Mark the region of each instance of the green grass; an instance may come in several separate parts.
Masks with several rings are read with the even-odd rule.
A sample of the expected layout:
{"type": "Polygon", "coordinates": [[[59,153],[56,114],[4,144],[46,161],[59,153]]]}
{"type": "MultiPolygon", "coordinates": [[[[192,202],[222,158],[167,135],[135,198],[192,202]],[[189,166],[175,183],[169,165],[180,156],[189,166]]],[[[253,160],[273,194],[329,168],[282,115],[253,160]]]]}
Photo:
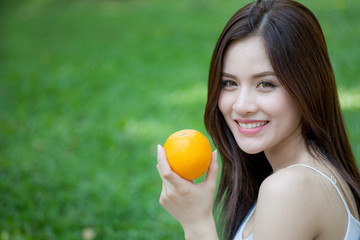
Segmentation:
{"type": "MultiPolygon", "coordinates": [[[[163,144],[167,136],[174,131],[186,128],[195,128],[205,133],[202,119],[205,105],[208,66],[216,39],[227,20],[239,7],[245,4],[241,1],[200,0],[168,1],[162,0],[110,1],[68,1],[33,0],[29,1],[4,1],[0,9],[0,228],[1,239],[80,239],[83,228],[92,228],[96,233],[96,239],[183,239],[182,227],[157,204],[162,184],[156,170],[156,144],[163,144]]],[[[357,159],[360,160],[360,82],[360,51],[358,44],[360,37],[359,20],[360,2],[356,0],[304,1],[319,18],[327,38],[330,52],[336,74],[349,133],[357,159]]]]}

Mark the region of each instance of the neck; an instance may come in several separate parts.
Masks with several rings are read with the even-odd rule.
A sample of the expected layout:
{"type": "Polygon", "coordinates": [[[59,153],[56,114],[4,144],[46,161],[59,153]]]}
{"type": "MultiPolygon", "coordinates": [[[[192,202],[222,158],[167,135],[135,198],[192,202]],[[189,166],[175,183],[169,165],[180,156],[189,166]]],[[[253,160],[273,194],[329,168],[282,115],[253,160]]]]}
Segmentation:
{"type": "Polygon", "coordinates": [[[265,154],[274,172],[280,169],[291,165],[300,163],[307,164],[311,163],[312,158],[301,132],[299,127],[295,132],[274,147],[270,149],[264,151],[265,154]]]}

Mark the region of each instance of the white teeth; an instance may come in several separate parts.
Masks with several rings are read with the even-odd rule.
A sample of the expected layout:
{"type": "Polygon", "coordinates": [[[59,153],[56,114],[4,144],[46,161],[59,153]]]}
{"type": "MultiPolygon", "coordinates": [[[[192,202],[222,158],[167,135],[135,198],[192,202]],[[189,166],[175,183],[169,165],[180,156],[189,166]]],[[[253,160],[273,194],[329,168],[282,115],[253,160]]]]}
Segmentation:
{"type": "Polygon", "coordinates": [[[247,129],[249,129],[259,127],[264,125],[267,124],[267,121],[263,121],[265,122],[250,123],[246,124],[248,123],[239,123],[240,127],[247,129]]]}

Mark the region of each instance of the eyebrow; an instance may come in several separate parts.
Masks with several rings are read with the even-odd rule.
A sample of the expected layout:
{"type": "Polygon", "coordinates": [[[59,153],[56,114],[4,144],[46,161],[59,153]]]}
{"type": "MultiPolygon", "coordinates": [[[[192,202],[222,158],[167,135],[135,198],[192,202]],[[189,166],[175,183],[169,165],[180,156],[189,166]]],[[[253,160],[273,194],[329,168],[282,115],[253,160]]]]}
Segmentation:
{"type": "Polygon", "coordinates": [[[275,76],[276,78],[276,74],[274,72],[270,71],[264,71],[266,72],[262,72],[254,75],[255,79],[256,78],[267,76],[275,76]]]}
{"type": "MultiPolygon", "coordinates": [[[[255,78],[259,78],[267,76],[273,76],[277,77],[275,73],[271,71],[264,71],[266,72],[261,72],[256,74],[251,77],[255,78]]],[[[222,75],[222,77],[227,77],[235,79],[237,79],[237,77],[236,76],[229,73],[227,73],[223,72],[222,75]]]]}
{"type": "Polygon", "coordinates": [[[237,77],[231,74],[223,72],[222,75],[222,77],[224,77],[235,78],[233,79],[237,78],[237,77]]]}

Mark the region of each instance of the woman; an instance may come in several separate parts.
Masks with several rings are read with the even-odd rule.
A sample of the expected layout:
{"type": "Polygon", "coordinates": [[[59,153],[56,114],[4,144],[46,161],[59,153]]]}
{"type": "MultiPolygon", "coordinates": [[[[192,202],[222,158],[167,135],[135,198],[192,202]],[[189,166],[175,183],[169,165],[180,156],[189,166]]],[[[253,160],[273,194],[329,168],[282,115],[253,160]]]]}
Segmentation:
{"type": "MultiPolygon", "coordinates": [[[[219,152],[222,160],[222,169],[220,183],[215,203],[222,208],[221,215],[224,239],[290,239],[294,240],[301,239],[360,239],[360,175],[346,134],[338,99],[334,76],[321,27],[312,12],[299,3],[289,0],[268,0],[251,3],[238,11],[229,21],[220,36],[214,51],[210,67],[208,90],[208,99],[205,112],[205,125],[219,152]]],[[[163,147],[158,146],[158,170],[164,184],[160,198],[161,205],[181,223],[187,239],[218,239],[212,211],[212,203],[218,168],[215,152],[205,182],[196,185],[181,178],[170,170],[163,147]]]]}

